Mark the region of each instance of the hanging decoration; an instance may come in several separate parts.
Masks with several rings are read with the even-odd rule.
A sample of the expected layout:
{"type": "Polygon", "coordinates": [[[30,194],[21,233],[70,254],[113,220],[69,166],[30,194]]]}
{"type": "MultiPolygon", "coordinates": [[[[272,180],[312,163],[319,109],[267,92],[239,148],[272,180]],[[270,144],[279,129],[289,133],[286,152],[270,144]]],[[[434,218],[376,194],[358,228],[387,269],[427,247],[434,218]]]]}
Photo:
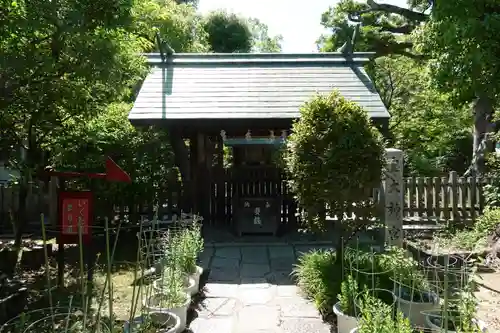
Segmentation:
{"type": "Polygon", "coordinates": [[[275,137],[274,130],[270,130],[270,140],[273,141],[275,140],[275,137]]]}
{"type": "Polygon", "coordinates": [[[226,135],[226,131],[222,130],[220,132],[221,137],[223,141],[226,141],[227,137],[226,135]]]}
{"type": "Polygon", "coordinates": [[[227,133],[224,129],[220,131],[220,135],[224,143],[229,145],[242,144],[279,144],[284,142],[287,138],[287,130],[281,130],[281,136],[277,137],[274,130],[269,130],[269,136],[267,137],[263,136],[253,137],[250,128],[242,138],[241,136],[232,138],[228,138],[227,133]]]}

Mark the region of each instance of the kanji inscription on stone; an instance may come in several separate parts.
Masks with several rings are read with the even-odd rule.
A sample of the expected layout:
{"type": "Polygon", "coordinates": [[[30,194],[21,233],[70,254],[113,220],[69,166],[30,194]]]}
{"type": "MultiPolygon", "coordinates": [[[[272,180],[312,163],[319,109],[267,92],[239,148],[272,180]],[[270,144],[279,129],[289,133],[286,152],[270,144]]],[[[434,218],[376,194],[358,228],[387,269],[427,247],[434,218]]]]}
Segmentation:
{"type": "Polygon", "coordinates": [[[387,245],[394,246],[402,246],[402,237],[403,239],[402,229],[403,223],[402,223],[404,203],[403,188],[403,155],[401,150],[391,148],[386,150],[386,167],[384,171],[383,184],[384,193],[383,194],[384,201],[385,237],[385,241],[387,245]]]}

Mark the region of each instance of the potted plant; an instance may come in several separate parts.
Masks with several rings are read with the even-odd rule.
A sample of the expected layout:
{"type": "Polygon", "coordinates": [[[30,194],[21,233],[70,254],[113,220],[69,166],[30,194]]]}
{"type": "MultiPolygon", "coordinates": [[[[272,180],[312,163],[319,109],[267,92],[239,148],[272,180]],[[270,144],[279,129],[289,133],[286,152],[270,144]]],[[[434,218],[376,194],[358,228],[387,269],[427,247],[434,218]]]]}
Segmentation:
{"type": "Polygon", "coordinates": [[[131,322],[127,321],[124,326],[124,333],[176,333],[181,332],[180,328],[181,322],[180,318],[175,314],[171,312],[165,311],[160,312],[158,311],[152,311],[151,313],[144,314],[139,317],[134,318],[131,322]]]}
{"type": "Polygon", "coordinates": [[[162,273],[162,276],[158,279],[153,281],[153,289],[157,292],[162,292],[164,289],[168,289],[170,283],[169,279],[175,278],[176,279],[180,279],[182,282],[183,289],[185,293],[189,294],[191,296],[195,295],[198,291],[194,278],[174,269],[169,267],[165,267],[162,273]]]}
{"type": "Polygon", "coordinates": [[[399,312],[394,319],[393,309],[382,301],[374,297],[367,293],[365,293],[362,298],[360,306],[361,316],[358,327],[353,329],[350,333],[412,333],[412,329],[408,320],[399,312]]]}
{"type": "Polygon", "coordinates": [[[450,333],[460,332],[473,333],[477,333],[486,332],[487,330],[485,323],[476,318],[476,313],[477,303],[472,293],[467,291],[464,291],[452,294],[450,298],[446,295],[441,311],[436,311],[425,313],[425,322],[432,332],[441,333],[445,332],[450,333]]]}
{"type": "Polygon", "coordinates": [[[199,287],[200,277],[203,272],[203,268],[197,265],[197,260],[200,253],[203,249],[204,244],[202,235],[201,234],[201,228],[199,224],[194,224],[182,230],[179,235],[175,237],[178,244],[177,259],[182,271],[195,281],[195,289],[198,293],[199,287]]]}
{"type": "Polygon", "coordinates": [[[110,331],[109,327],[103,322],[99,320],[95,321],[94,318],[88,318],[84,315],[72,313],[55,313],[34,321],[23,330],[23,333],[55,332],[68,333],[109,333],[110,331]]]}
{"type": "Polygon", "coordinates": [[[395,296],[393,292],[389,290],[380,288],[375,288],[371,289],[366,289],[359,293],[358,294],[355,299],[355,306],[361,310],[363,301],[367,297],[376,299],[386,305],[393,309],[395,304],[396,300],[395,296]]]}
{"type": "Polygon", "coordinates": [[[337,333],[349,333],[354,328],[358,326],[358,320],[356,317],[356,313],[355,298],[358,293],[358,285],[356,281],[352,276],[353,275],[348,275],[346,280],[343,281],[341,285],[341,292],[338,296],[339,301],[333,307],[333,311],[337,317],[337,333]]]}
{"type": "Polygon", "coordinates": [[[161,291],[153,293],[150,297],[145,299],[144,307],[151,312],[153,311],[157,311],[161,312],[168,311],[177,315],[180,319],[180,331],[183,331],[186,327],[187,317],[187,313],[191,299],[190,295],[186,293],[182,279],[182,273],[174,268],[169,270],[169,274],[163,281],[161,291]]]}
{"type": "Polygon", "coordinates": [[[423,273],[416,267],[409,267],[409,269],[395,272],[395,296],[398,309],[409,319],[411,324],[416,327],[426,327],[425,313],[434,311],[439,309],[439,298],[437,294],[431,291],[429,282],[423,273]]]}

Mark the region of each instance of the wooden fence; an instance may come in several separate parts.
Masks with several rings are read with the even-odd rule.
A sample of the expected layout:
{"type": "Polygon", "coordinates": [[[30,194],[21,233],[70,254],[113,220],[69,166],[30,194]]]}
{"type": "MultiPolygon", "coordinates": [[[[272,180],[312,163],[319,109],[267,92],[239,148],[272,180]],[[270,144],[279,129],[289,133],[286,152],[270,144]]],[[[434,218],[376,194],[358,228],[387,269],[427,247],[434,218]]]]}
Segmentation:
{"type": "MultiPolygon", "coordinates": [[[[404,205],[403,214],[404,224],[408,226],[418,224],[427,225],[449,222],[467,223],[475,220],[481,213],[484,208],[484,198],[482,186],[493,181],[489,178],[470,178],[458,177],[457,172],[453,172],[447,177],[436,177],[432,178],[422,177],[412,177],[404,178],[404,205]]],[[[294,218],[297,207],[292,198],[282,177],[272,177],[264,181],[257,187],[253,185],[243,185],[239,182],[230,181],[229,174],[212,184],[209,223],[214,224],[221,221],[230,222],[232,211],[231,198],[234,192],[251,188],[255,191],[274,192],[281,197],[282,203],[281,215],[284,224],[295,224],[294,218]]],[[[49,195],[47,189],[41,184],[31,184],[28,195],[27,214],[29,221],[39,221],[41,212],[48,216],[49,206],[49,195]]],[[[9,186],[0,184],[0,230],[9,225],[11,213],[16,211],[19,206],[18,199],[18,190],[16,186],[9,186]]],[[[152,216],[153,205],[135,203],[137,209],[129,209],[134,204],[115,206],[115,217],[130,219],[131,211],[136,211],[140,215],[147,215],[152,216]]],[[[168,202],[159,204],[159,218],[170,216],[177,213],[179,197],[177,193],[166,196],[168,202]]],[[[248,179],[246,183],[252,183],[248,179]]]]}
{"type": "MultiPolygon", "coordinates": [[[[28,192],[26,200],[26,209],[27,219],[30,221],[40,221],[40,214],[43,213],[48,217],[49,205],[49,196],[48,191],[43,182],[29,184],[28,188],[28,192]]],[[[0,230],[5,229],[11,229],[11,221],[19,207],[19,187],[15,185],[0,184],[0,230]]]]}
{"type": "Polygon", "coordinates": [[[403,217],[406,223],[437,222],[467,222],[474,221],[481,213],[484,208],[484,203],[483,186],[492,182],[492,178],[484,178],[458,177],[457,172],[451,172],[449,177],[410,177],[404,179],[404,184],[405,204],[403,217]]]}

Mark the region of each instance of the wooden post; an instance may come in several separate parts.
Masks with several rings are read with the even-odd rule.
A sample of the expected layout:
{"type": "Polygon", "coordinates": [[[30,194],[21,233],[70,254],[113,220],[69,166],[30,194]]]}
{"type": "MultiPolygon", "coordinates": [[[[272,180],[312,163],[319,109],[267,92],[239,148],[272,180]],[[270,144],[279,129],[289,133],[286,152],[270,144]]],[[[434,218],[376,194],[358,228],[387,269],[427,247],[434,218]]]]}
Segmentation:
{"type": "Polygon", "coordinates": [[[458,219],[458,194],[457,190],[458,186],[458,181],[457,172],[453,170],[450,174],[451,192],[450,190],[451,195],[450,202],[451,200],[452,208],[451,210],[452,214],[452,221],[457,221],[458,219]]]}
{"type": "Polygon", "coordinates": [[[404,206],[403,179],[403,155],[401,150],[391,148],[386,150],[387,167],[386,168],[383,184],[384,195],[383,196],[385,203],[384,202],[385,232],[385,244],[391,246],[402,246],[403,234],[403,224],[402,217],[404,206]]]}
{"type": "Polygon", "coordinates": [[[50,176],[49,187],[49,217],[50,223],[53,229],[56,230],[58,225],[58,181],[57,177],[53,176],[51,178],[50,176]]]}
{"type": "MultiPolygon", "coordinates": [[[[59,287],[64,287],[64,269],[65,245],[63,241],[62,242],[62,237],[57,237],[58,250],[57,255],[57,278],[58,276],[57,282],[59,287]]],[[[60,231],[59,221],[62,217],[62,209],[61,205],[59,201],[59,192],[65,190],[65,183],[63,178],[58,178],[59,185],[59,189],[57,193],[57,215],[56,213],[57,219],[57,226],[56,228],[58,235],[60,231]]]]}

